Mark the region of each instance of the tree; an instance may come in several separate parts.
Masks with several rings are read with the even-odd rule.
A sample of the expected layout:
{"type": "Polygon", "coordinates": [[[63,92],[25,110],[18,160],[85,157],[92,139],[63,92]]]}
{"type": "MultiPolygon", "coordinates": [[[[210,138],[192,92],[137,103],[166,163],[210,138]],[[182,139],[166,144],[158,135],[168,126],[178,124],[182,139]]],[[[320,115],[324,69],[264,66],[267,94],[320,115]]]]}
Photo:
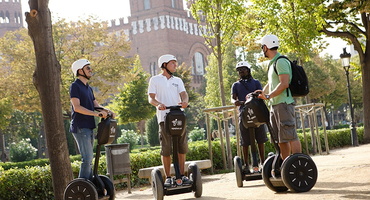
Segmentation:
{"type": "Polygon", "coordinates": [[[34,84],[40,96],[43,118],[45,122],[45,129],[47,142],[50,158],[50,163],[52,174],[54,195],[56,200],[63,199],[64,189],[68,183],[72,178],[72,173],[64,130],[61,99],[60,92],[61,77],[60,73],[61,67],[56,57],[53,43],[52,32],[51,17],[48,5],[49,0],[29,0],[30,12],[26,12],[26,21],[28,25],[29,34],[32,39],[34,47],[36,60],[36,67],[33,76],[34,80],[34,84]]]}
{"type": "Polygon", "coordinates": [[[364,118],[364,134],[363,138],[365,143],[370,143],[370,71],[370,30],[369,26],[370,22],[370,2],[367,0],[362,0],[354,1],[350,0],[336,1],[329,1],[322,1],[328,4],[327,11],[323,16],[326,22],[322,23],[321,31],[328,36],[339,37],[353,44],[354,48],[358,53],[359,57],[360,68],[362,79],[363,114],[364,118]]]}
{"type": "MultiPolygon", "coordinates": [[[[202,34],[205,39],[206,44],[208,44],[217,60],[218,68],[218,79],[220,93],[221,105],[226,106],[225,90],[223,72],[223,55],[227,46],[243,24],[241,20],[243,15],[245,14],[244,0],[197,0],[191,4],[191,10],[192,14],[197,21],[200,26],[204,30],[202,34]]],[[[228,128],[225,129],[228,155],[228,168],[232,169],[231,157],[231,153],[228,128]]],[[[224,121],[224,127],[228,127],[227,121],[224,121]]],[[[226,112],[224,116],[226,119],[226,112]]]]}
{"type": "Polygon", "coordinates": [[[133,122],[137,122],[140,130],[142,143],[143,145],[143,139],[145,120],[151,118],[155,113],[155,109],[152,105],[148,103],[147,98],[147,92],[148,85],[147,81],[149,74],[144,71],[141,65],[139,57],[136,57],[134,65],[129,74],[132,74],[131,81],[127,82],[120,90],[120,94],[116,95],[113,101],[112,109],[116,111],[118,115],[119,122],[123,124],[133,122]]]}

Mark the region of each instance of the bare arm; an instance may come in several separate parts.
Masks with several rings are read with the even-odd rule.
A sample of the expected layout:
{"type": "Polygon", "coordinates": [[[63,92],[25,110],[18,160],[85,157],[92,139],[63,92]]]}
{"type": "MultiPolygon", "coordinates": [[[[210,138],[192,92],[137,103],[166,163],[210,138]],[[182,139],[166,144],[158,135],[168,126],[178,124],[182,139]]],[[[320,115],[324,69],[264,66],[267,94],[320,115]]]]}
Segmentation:
{"type": "Polygon", "coordinates": [[[235,106],[239,106],[243,104],[244,102],[243,101],[239,101],[236,94],[232,94],[231,97],[231,101],[235,106]]]}
{"type": "Polygon", "coordinates": [[[188,93],[185,91],[184,91],[180,93],[180,96],[182,101],[183,102],[179,103],[182,107],[183,108],[184,108],[188,107],[189,97],[188,98],[188,93]]]}
{"type": "MultiPolygon", "coordinates": [[[[280,82],[274,90],[269,94],[271,99],[272,98],[275,97],[282,93],[283,91],[289,87],[289,84],[290,78],[289,74],[283,74],[279,75],[279,80],[280,82]]],[[[259,98],[263,99],[267,99],[265,95],[266,95],[267,88],[265,88],[269,85],[266,85],[263,90],[262,94],[259,95],[259,98]]]]}

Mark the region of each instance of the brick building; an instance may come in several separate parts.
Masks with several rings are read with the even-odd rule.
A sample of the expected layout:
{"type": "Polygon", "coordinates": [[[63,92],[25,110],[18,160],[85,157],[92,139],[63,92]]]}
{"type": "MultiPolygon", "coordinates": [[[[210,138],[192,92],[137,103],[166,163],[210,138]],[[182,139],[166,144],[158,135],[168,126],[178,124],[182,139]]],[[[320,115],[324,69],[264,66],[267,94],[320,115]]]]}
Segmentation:
{"type": "Polygon", "coordinates": [[[177,57],[179,65],[183,63],[192,68],[192,72],[193,80],[192,85],[194,89],[198,89],[203,82],[203,77],[207,63],[206,57],[211,53],[204,43],[204,39],[202,35],[203,30],[199,29],[196,20],[191,16],[190,12],[184,9],[183,0],[130,0],[131,16],[126,20],[122,19],[116,20],[112,20],[110,30],[111,32],[123,30],[128,37],[131,44],[131,50],[128,56],[139,55],[144,69],[152,75],[157,75],[160,71],[157,61],[160,56],[167,53],[175,55],[177,57]]]}
{"type": "Polygon", "coordinates": [[[18,30],[19,28],[23,27],[23,18],[21,6],[21,0],[0,0],[0,37],[4,36],[5,32],[18,30]]]}

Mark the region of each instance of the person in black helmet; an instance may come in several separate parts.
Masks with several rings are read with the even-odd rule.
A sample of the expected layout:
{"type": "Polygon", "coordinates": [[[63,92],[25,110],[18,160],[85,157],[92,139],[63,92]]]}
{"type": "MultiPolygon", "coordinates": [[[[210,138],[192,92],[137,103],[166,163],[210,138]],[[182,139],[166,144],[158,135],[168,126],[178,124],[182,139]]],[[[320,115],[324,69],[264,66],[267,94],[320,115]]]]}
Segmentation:
{"type": "Polygon", "coordinates": [[[79,59],[73,63],[71,68],[73,73],[77,78],[70,86],[70,99],[72,106],[72,118],[70,126],[70,132],[72,132],[75,140],[78,146],[82,159],[82,161],[79,173],[79,178],[92,179],[92,169],[93,151],[93,147],[94,139],[93,130],[96,126],[94,117],[100,117],[107,118],[108,113],[112,113],[113,118],[116,115],[111,111],[102,107],[97,101],[94,96],[92,88],[89,86],[88,82],[92,76],[92,67],[90,66],[90,62],[86,59],[79,59]],[[97,112],[94,111],[94,107],[100,107],[104,109],[97,112]]]}
{"type": "MultiPolygon", "coordinates": [[[[243,107],[246,100],[246,95],[255,91],[262,89],[261,83],[257,80],[252,78],[251,72],[250,65],[247,61],[242,61],[237,63],[236,67],[236,71],[238,72],[240,79],[232,85],[231,90],[231,100],[235,106],[239,106],[239,110],[241,111],[243,107]]],[[[260,160],[260,164],[258,163],[257,156],[257,152],[252,152],[252,173],[259,173],[262,165],[265,159],[265,155],[264,144],[268,140],[264,126],[259,126],[261,127],[255,128],[255,139],[258,145],[259,156],[260,160]]],[[[243,154],[245,165],[243,168],[243,172],[246,174],[250,174],[251,172],[249,164],[249,146],[254,141],[250,141],[250,135],[249,128],[244,127],[242,121],[241,114],[239,117],[240,140],[240,144],[243,149],[243,154]]]]}
{"type": "MultiPolygon", "coordinates": [[[[175,56],[168,54],[166,54],[159,57],[158,64],[162,71],[161,74],[151,77],[148,89],[148,102],[157,108],[157,112],[156,112],[159,125],[159,137],[161,145],[161,157],[166,177],[167,177],[164,184],[165,187],[169,187],[173,184],[172,181],[170,172],[171,160],[171,136],[167,134],[164,125],[164,117],[169,111],[165,106],[181,105],[182,108],[187,108],[189,99],[182,80],[178,77],[173,76],[173,74],[176,70],[177,66],[177,60],[175,56]]],[[[184,175],[185,169],[186,154],[188,151],[187,134],[182,135],[184,136],[179,137],[178,150],[179,151],[178,155],[180,172],[182,176],[182,185],[189,185],[193,183],[189,178],[184,175]]]]}

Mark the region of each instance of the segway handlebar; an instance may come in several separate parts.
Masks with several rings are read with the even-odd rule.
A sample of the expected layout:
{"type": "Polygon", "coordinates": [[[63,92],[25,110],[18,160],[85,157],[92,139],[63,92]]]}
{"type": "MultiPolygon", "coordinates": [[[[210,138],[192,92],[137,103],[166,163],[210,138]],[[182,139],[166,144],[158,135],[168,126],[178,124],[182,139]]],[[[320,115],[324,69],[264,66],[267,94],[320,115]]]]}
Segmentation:
{"type": "MultiPolygon", "coordinates": [[[[100,107],[95,107],[93,108],[97,111],[99,111],[106,110],[104,108],[100,107]]],[[[107,113],[107,117],[112,117],[112,113],[108,112],[107,113]]],[[[100,112],[99,117],[103,117],[103,116],[100,112]]]]}

